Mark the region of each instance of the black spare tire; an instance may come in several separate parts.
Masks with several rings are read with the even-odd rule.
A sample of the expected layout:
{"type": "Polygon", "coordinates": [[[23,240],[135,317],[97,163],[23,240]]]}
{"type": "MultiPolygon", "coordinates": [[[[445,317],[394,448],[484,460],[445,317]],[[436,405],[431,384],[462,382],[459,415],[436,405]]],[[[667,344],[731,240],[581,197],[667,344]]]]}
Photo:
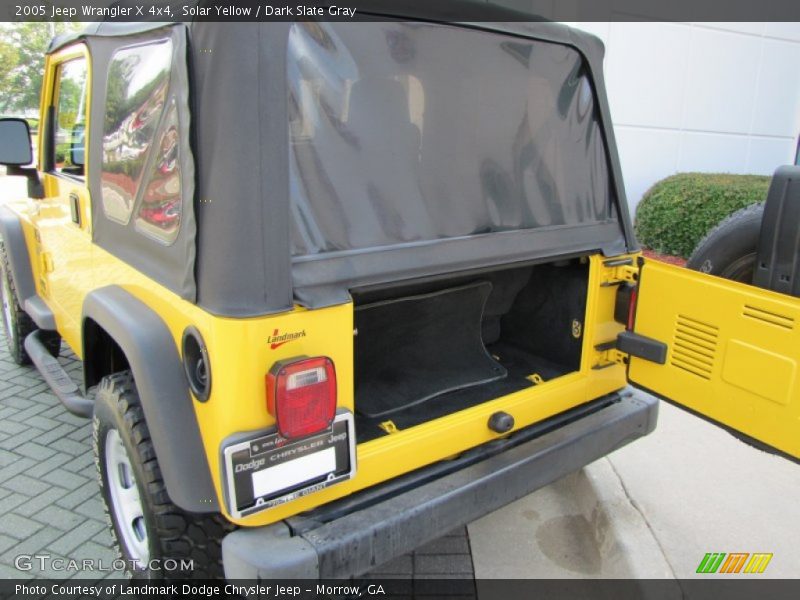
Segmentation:
{"type": "Polygon", "coordinates": [[[745,283],[752,284],[764,207],[764,203],[757,203],[738,210],[726,218],[710,231],[700,242],[687,262],[687,267],[706,273],[745,283]]]}

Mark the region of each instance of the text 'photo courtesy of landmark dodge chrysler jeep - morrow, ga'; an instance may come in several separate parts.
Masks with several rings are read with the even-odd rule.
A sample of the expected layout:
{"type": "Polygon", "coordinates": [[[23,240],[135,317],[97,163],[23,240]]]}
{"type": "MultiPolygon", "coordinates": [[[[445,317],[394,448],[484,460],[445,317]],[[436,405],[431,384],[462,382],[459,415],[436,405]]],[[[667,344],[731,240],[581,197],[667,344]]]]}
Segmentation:
{"type": "MultiPolygon", "coordinates": [[[[441,23],[400,18],[357,22],[94,24],[82,33],[53,41],[46,58],[36,168],[25,122],[0,122],[0,162],[29,179],[29,196],[2,207],[2,296],[7,339],[14,360],[34,363],[68,410],[91,419],[101,491],[122,557],[139,562],[135,577],[176,575],[147,568],[154,558],[194,558],[195,576],[340,578],[358,574],[488,513],[654,430],[658,401],[628,386],[631,382],[792,459],[800,456],[797,361],[800,344],[800,301],[785,289],[772,290],[641,259],[629,219],[602,73],[603,46],[594,36],[554,23],[441,23]],[[83,362],[83,382],[73,382],[55,359],[62,339],[83,362]],[[56,162],[55,139],[67,133],[66,161],[56,162]]],[[[796,196],[795,171],[784,171],[772,188],[796,196]]]]}

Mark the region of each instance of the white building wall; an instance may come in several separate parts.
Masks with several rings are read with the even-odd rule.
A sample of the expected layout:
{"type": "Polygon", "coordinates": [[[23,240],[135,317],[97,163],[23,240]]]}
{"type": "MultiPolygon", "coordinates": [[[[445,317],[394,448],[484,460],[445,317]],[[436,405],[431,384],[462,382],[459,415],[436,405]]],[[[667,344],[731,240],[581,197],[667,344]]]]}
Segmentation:
{"type": "Polygon", "coordinates": [[[606,46],[605,70],[611,112],[618,144],[627,194],[632,211],[652,183],[673,173],[686,171],[770,174],[780,165],[793,162],[800,125],[800,23],[681,23],[614,22],[610,23],[570,23],[600,36],[606,46]]]}

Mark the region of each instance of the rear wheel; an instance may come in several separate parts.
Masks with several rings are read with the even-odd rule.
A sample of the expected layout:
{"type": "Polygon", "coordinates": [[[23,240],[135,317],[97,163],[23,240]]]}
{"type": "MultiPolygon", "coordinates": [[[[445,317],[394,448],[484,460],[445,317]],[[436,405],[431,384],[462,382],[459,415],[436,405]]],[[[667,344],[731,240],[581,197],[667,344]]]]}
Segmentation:
{"type": "Polygon", "coordinates": [[[171,502],[164,484],[132,375],[128,371],[104,377],[97,389],[93,426],[95,461],[109,525],[119,553],[132,577],[139,579],[195,578],[222,579],[221,541],[225,534],[235,528],[220,515],[198,515],[185,512],[171,502]]]}
{"type": "Polygon", "coordinates": [[[706,273],[745,283],[752,283],[755,268],[758,243],[764,207],[763,203],[751,205],[737,211],[725,219],[709,232],[698,245],[687,262],[687,267],[706,273]]]}
{"type": "MultiPolygon", "coordinates": [[[[0,294],[2,301],[3,324],[10,356],[17,365],[29,365],[31,361],[24,347],[24,341],[27,336],[38,328],[28,314],[22,309],[18,297],[16,286],[11,273],[10,263],[4,243],[0,241],[0,294]]],[[[57,332],[53,331],[42,332],[44,343],[51,355],[58,356],[60,351],[61,339],[57,332]]]]}

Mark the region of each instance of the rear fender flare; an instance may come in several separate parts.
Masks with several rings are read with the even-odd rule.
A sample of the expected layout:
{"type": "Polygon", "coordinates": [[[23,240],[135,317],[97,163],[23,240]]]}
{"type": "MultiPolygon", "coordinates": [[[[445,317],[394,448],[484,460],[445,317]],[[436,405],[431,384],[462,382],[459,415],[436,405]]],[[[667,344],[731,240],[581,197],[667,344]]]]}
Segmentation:
{"type": "MultiPolygon", "coordinates": [[[[190,393],[176,344],[164,321],[150,308],[123,288],[112,285],[95,290],[88,294],[84,302],[82,322],[91,319],[104,330],[122,350],[131,368],[165,485],[172,501],[184,510],[198,513],[219,512],[219,506],[190,393]]],[[[84,347],[84,359],[91,350],[84,347]]]]}

